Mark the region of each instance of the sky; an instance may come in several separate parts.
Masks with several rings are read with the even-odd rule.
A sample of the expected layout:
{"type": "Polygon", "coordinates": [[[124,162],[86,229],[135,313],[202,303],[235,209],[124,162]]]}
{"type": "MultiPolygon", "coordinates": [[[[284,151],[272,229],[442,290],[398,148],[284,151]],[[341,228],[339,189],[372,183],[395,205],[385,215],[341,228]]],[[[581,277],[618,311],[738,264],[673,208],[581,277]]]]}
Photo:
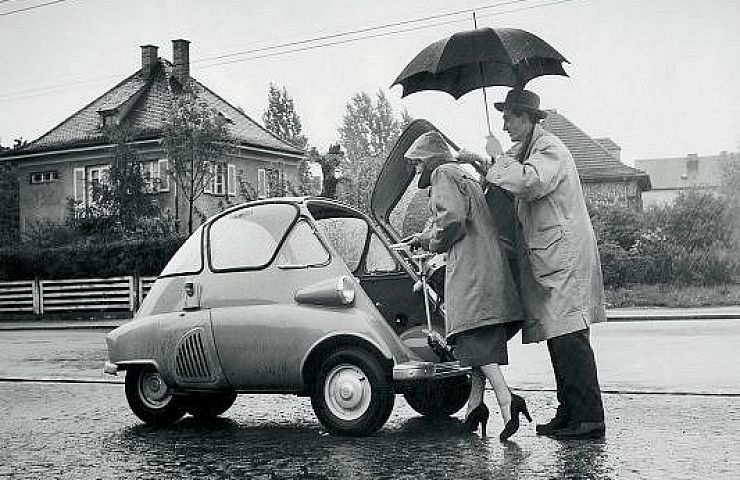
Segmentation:
{"type": "MultiPolygon", "coordinates": [[[[428,44],[473,26],[470,10],[475,9],[479,27],[508,27],[528,30],[548,42],[571,62],[564,66],[570,77],[546,76],[532,80],[527,87],[542,96],[542,108],[556,109],[592,137],[610,137],[622,147],[622,161],[632,165],[635,159],[740,151],[740,2],[735,0],[391,0],[271,0],[267,2],[210,0],[0,0],[0,144],[8,146],[18,137],[33,141],[141,67],[140,45],[157,44],[160,56],[172,60],[172,39],[190,40],[191,75],[259,122],[266,107],[269,82],[285,87],[293,98],[310,143],[323,150],[338,139],[337,131],[351,96],[362,91],[372,95],[383,89],[397,112],[406,108],[413,118],[427,118],[461,146],[482,153],[487,129],[482,92],[474,90],[457,101],[442,92],[420,92],[401,99],[401,87],[390,85],[407,63],[428,44]],[[321,36],[334,36],[320,42],[306,42],[321,36]],[[418,23],[413,20],[450,14],[418,23]],[[335,36],[360,29],[365,32],[335,36]],[[270,48],[294,42],[292,47],[270,48]],[[390,23],[395,27],[373,29],[390,23]]],[[[506,147],[510,143],[492,103],[504,99],[506,87],[488,88],[492,129],[506,147]]]]}

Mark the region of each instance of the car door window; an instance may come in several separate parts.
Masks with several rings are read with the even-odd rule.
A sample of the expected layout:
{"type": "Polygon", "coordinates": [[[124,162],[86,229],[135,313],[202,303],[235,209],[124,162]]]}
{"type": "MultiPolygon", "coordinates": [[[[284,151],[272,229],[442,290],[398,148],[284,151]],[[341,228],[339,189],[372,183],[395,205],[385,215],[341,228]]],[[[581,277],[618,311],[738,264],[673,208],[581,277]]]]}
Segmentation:
{"type": "Polygon", "coordinates": [[[181,275],[198,273],[202,268],[201,239],[202,235],[202,227],[200,227],[189,237],[166,265],[160,276],[181,275]]]}
{"type": "Polygon", "coordinates": [[[264,267],[269,263],[289,228],[297,216],[297,207],[287,204],[264,204],[236,210],[217,219],[209,229],[210,260],[213,270],[251,269],[264,267]]]}
{"type": "Polygon", "coordinates": [[[395,259],[380,239],[377,234],[373,233],[371,237],[367,255],[365,262],[365,268],[366,272],[372,274],[393,272],[398,270],[398,265],[395,259]]]}
{"type": "Polygon", "coordinates": [[[330,258],[328,252],[316,236],[315,232],[307,222],[303,220],[298,222],[291,231],[283,245],[276,259],[276,265],[280,268],[320,266],[328,264],[330,258]]]}
{"type": "Polygon", "coordinates": [[[317,220],[318,224],[332,245],[344,261],[350,271],[354,272],[359,267],[368,231],[368,225],[363,219],[354,217],[334,217],[317,220]]]}

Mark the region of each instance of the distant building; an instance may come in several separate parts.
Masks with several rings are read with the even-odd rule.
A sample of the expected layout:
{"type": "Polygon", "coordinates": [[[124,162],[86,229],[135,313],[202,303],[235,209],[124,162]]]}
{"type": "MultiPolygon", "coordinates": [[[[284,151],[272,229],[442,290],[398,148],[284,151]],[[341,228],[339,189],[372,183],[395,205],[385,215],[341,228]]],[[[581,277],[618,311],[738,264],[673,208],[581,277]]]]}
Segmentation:
{"type": "Polygon", "coordinates": [[[93,201],[90,194],[94,182],[102,181],[112,159],[112,144],[101,132],[105,125],[127,125],[136,133],[134,143],[150,190],[162,212],[178,213],[181,224],[186,224],[186,204],[169,172],[169,162],[161,144],[163,127],[168,119],[170,105],[185,85],[198,93],[198,99],[217,111],[233,139],[233,151],[212,164],[212,179],[206,186],[204,195],[196,201],[196,223],[222,209],[226,205],[252,198],[279,195],[286,184],[296,182],[300,163],[304,156],[304,152],[283,141],[265,129],[251,118],[190,76],[189,45],[188,40],[173,40],[173,63],[157,56],[157,46],[147,45],[141,47],[141,68],[39,138],[20,148],[0,153],[0,162],[14,162],[18,166],[20,227],[22,232],[38,221],[62,223],[70,212],[70,199],[83,208],[93,201]]]}
{"type": "Polygon", "coordinates": [[[593,139],[564,116],[555,110],[548,110],[548,115],[542,122],[543,127],[558,137],[570,151],[574,158],[586,199],[593,205],[618,205],[641,210],[643,206],[643,194],[651,189],[651,178],[647,173],[637,168],[631,167],[621,162],[621,148],[610,138],[593,139]]]}
{"type": "Polygon", "coordinates": [[[722,151],[719,155],[707,156],[700,156],[696,154],[690,154],[684,157],[657,158],[636,160],[634,164],[649,174],[652,182],[653,189],[644,195],[643,199],[646,206],[669,204],[673,202],[681,190],[685,188],[701,188],[718,193],[722,185],[722,179],[726,169],[732,165],[740,166],[740,153],[730,153],[722,151]]]}

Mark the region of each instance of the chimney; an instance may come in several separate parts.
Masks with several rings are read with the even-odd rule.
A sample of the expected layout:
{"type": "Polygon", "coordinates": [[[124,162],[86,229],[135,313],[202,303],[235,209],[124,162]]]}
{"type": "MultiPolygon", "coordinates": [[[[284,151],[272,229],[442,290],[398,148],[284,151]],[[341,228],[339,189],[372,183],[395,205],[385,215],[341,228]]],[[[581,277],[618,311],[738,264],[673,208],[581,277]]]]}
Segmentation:
{"type": "Polygon", "coordinates": [[[142,70],[141,68],[142,75],[145,79],[149,79],[154,71],[158,63],[158,52],[157,54],[158,47],[153,45],[141,45],[142,70]]]}
{"type": "Polygon", "coordinates": [[[173,47],[173,62],[174,66],[173,71],[174,76],[183,86],[187,84],[189,79],[189,40],[178,39],[172,41],[173,47]]]}

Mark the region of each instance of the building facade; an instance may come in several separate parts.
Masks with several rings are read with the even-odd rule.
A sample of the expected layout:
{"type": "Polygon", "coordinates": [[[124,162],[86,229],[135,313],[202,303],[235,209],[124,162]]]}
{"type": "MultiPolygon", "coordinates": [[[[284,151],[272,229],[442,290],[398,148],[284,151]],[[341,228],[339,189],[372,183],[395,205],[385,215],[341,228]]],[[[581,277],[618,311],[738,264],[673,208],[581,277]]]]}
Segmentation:
{"type": "Polygon", "coordinates": [[[724,151],[717,155],[700,156],[696,154],[690,154],[684,157],[657,158],[636,160],[635,165],[650,174],[653,187],[644,197],[645,206],[659,206],[672,203],[683,188],[700,188],[718,194],[723,184],[723,178],[727,173],[729,169],[740,169],[740,153],[729,153],[724,151]]]}
{"type": "Polygon", "coordinates": [[[23,147],[0,154],[0,161],[17,164],[18,181],[19,225],[23,233],[39,222],[62,223],[71,215],[81,214],[94,201],[91,191],[94,183],[104,181],[112,160],[115,146],[104,133],[105,128],[111,126],[125,127],[134,133],[129,145],[134,146],[138,163],[147,185],[147,192],[153,196],[160,212],[177,218],[181,224],[187,224],[187,202],[171,174],[169,160],[162,144],[163,128],[168,121],[173,102],[186,90],[196,93],[197,100],[216,112],[229,134],[231,144],[227,154],[209,164],[210,174],[202,193],[195,204],[196,224],[229,205],[256,198],[286,194],[286,186],[297,183],[298,170],[305,153],[283,141],[265,129],[244,113],[190,76],[189,45],[188,40],[173,40],[173,62],[159,58],[157,46],[147,45],[141,47],[141,68],[42,136],[23,147]]]}
{"type": "Polygon", "coordinates": [[[570,151],[574,158],[586,200],[593,205],[616,205],[639,210],[643,208],[643,193],[651,190],[651,177],[644,171],[622,163],[620,147],[610,138],[592,138],[556,110],[548,110],[548,115],[542,122],[543,127],[558,137],[570,151]]]}

